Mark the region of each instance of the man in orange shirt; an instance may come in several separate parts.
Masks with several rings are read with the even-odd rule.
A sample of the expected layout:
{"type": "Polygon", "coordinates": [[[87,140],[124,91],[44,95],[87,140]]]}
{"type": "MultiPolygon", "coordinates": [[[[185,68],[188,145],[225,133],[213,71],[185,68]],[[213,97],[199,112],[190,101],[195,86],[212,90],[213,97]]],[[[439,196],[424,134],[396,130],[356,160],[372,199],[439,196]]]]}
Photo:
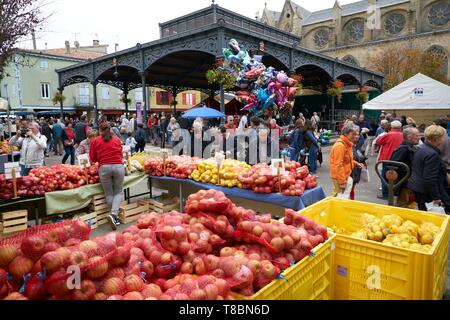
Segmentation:
{"type": "Polygon", "coordinates": [[[341,136],[334,145],[330,154],[330,173],[333,183],[333,196],[336,197],[339,193],[343,193],[345,190],[347,185],[348,179],[351,175],[353,169],[358,167],[363,169],[364,165],[355,161],[353,158],[353,152],[352,148],[355,135],[359,133],[359,128],[353,124],[349,124],[343,128],[341,136]]]}

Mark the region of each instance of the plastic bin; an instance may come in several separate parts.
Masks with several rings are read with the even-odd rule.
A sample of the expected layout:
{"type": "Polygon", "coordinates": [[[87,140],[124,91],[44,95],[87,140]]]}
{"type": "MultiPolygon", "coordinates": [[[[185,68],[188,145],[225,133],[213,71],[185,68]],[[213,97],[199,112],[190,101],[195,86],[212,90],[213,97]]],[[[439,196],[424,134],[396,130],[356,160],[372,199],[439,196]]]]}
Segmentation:
{"type": "Polygon", "coordinates": [[[362,215],[366,213],[379,217],[392,214],[397,214],[406,220],[410,220],[416,223],[425,222],[430,222],[441,228],[441,232],[433,244],[432,251],[427,253],[389,246],[385,244],[338,234],[335,240],[336,244],[335,261],[333,273],[335,285],[335,298],[339,300],[351,300],[356,299],[369,300],[397,300],[401,299],[414,300],[441,300],[446,292],[446,284],[448,265],[449,218],[448,216],[386,206],[334,198],[328,198],[299,212],[311,218],[318,223],[329,227],[333,225],[351,232],[360,230],[363,226],[362,215]]]}
{"type": "Polygon", "coordinates": [[[334,291],[332,268],[335,251],[335,241],[336,235],[331,234],[329,239],[324,243],[314,248],[313,253],[282,273],[284,279],[279,279],[275,280],[251,297],[247,297],[232,293],[235,300],[332,300],[334,291]]]}

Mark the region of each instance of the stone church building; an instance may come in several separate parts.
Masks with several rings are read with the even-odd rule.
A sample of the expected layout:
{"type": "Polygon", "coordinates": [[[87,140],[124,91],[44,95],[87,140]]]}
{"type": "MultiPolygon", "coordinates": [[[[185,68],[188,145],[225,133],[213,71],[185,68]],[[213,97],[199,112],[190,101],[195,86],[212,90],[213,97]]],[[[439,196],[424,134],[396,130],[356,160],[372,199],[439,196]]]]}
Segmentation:
{"type": "Polygon", "coordinates": [[[450,0],[364,0],[342,5],[337,0],[332,8],[311,12],[290,0],[286,0],[282,12],[272,11],[266,6],[259,21],[297,35],[302,36],[301,46],[364,67],[369,67],[370,57],[382,52],[384,48],[394,45],[430,50],[442,57],[445,61],[445,71],[449,76],[450,30],[450,0]],[[370,30],[366,22],[368,17],[368,9],[369,5],[377,5],[381,11],[380,29],[370,30]]]}

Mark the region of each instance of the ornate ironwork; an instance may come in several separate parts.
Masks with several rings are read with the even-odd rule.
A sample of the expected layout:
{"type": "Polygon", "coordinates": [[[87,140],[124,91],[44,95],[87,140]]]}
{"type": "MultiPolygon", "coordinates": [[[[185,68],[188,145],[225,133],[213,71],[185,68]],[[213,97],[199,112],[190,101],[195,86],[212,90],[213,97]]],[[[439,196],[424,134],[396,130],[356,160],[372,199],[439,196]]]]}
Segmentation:
{"type": "Polygon", "coordinates": [[[400,13],[392,13],[387,16],[387,17],[384,22],[384,31],[389,34],[394,35],[399,34],[405,27],[406,23],[406,19],[404,15],[400,13]]]}
{"type": "Polygon", "coordinates": [[[439,27],[445,25],[449,22],[450,18],[450,3],[447,1],[441,1],[432,5],[429,11],[428,16],[428,20],[431,25],[439,27]]]}

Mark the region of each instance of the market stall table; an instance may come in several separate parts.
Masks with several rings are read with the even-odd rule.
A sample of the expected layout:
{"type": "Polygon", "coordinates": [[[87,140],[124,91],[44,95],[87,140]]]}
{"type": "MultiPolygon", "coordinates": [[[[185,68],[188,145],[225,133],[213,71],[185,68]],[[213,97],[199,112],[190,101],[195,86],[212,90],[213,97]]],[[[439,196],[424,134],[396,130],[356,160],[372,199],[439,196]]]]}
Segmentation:
{"type": "Polygon", "coordinates": [[[180,198],[180,212],[183,208],[183,198],[188,195],[196,192],[200,189],[212,189],[220,191],[232,198],[235,198],[236,203],[240,205],[244,205],[248,208],[260,212],[270,212],[278,214],[280,216],[284,215],[284,207],[298,211],[303,209],[317,202],[326,198],[324,191],[320,186],[310,190],[306,190],[303,196],[298,197],[292,196],[285,196],[279,193],[265,194],[256,193],[251,190],[247,190],[238,188],[226,188],[211,184],[207,184],[196,182],[192,180],[186,180],[169,177],[161,177],[149,176],[150,187],[155,187],[159,189],[171,191],[173,193],[178,193],[180,198]],[[268,207],[278,207],[278,210],[274,211],[274,208],[268,207]]]}
{"type": "MultiPolygon", "coordinates": [[[[69,190],[46,193],[45,198],[47,215],[53,215],[66,213],[84,208],[89,205],[93,196],[103,193],[102,185],[100,184],[88,185],[78,188],[69,190]]],[[[133,174],[125,177],[124,186],[125,199],[127,200],[137,196],[130,196],[130,192],[129,189],[134,186],[145,180],[147,176],[142,173],[137,174],[133,174]]],[[[145,194],[151,194],[149,192],[145,194]]]]}

